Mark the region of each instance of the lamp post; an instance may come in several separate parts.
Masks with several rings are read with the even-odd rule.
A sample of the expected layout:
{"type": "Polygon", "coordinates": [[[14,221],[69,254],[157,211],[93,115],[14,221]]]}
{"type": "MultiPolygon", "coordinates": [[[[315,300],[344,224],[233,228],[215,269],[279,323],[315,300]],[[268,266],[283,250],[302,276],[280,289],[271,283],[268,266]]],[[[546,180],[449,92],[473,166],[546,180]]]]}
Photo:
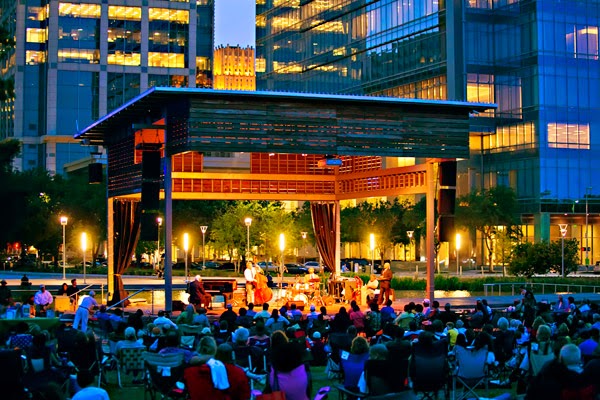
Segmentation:
{"type": "Polygon", "coordinates": [[[66,227],[68,220],[69,219],[65,216],[61,216],[60,218],[60,222],[62,226],[63,240],[63,275],[62,279],[65,280],[66,278],[66,227]]]}
{"type": "Polygon", "coordinates": [[[84,284],[86,284],[86,259],[87,239],[87,235],[84,231],[81,235],[81,247],[83,255],[83,272],[84,284]]]}
{"type": "Polygon", "coordinates": [[[592,186],[588,187],[586,187],[585,198],[585,226],[586,224],[585,231],[585,245],[586,249],[585,256],[585,261],[586,269],[589,268],[590,263],[589,254],[589,249],[588,228],[588,191],[591,193],[592,186]]]}
{"type": "Polygon", "coordinates": [[[461,236],[458,232],[455,237],[456,258],[457,272],[458,275],[462,275],[462,269],[460,265],[459,258],[459,253],[461,246],[461,236]]]}
{"type": "MultiPolygon", "coordinates": [[[[406,232],[409,238],[409,254],[411,254],[412,240],[414,232],[415,231],[410,230],[406,232]]],[[[418,263],[416,263],[416,272],[418,275],[418,263]]]]}
{"type": "Polygon", "coordinates": [[[188,233],[184,233],[183,238],[183,244],[185,255],[185,281],[187,284],[188,280],[188,255],[189,241],[189,237],[188,233]]]}
{"type": "Polygon", "coordinates": [[[306,261],[306,246],[307,232],[303,231],[302,233],[301,231],[301,236],[303,240],[303,246],[305,251],[304,254],[303,262],[305,265],[306,261]]]}
{"type": "Polygon", "coordinates": [[[285,239],[284,233],[280,233],[279,240],[279,247],[281,252],[280,269],[280,279],[279,288],[281,291],[282,287],[283,281],[284,259],[285,239]]]}
{"type": "Polygon", "coordinates": [[[374,268],[375,252],[374,254],[375,248],[375,236],[372,232],[370,235],[370,248],[372,257],[372,261],[370,274],[373,274],[374,272],[374,268]]]}
{"type": "Polygon", "coordinates": [[[250,217],[246,217],[244,221],[247,228],[247,261],[250,257],[250,227],[252,223],[252,218],[250,217]]]}
{"type": "Polygon", "coordinates": [[[559,224],[560,231],[561,235],[561,243],[562,241],[561,248],[561,261],[562,259],[561,265],[562,269],[561,270],[561,275],[564,279],[565,275],[564,262],[564,240],[567,233],[567,224],[559,224]]]}
{"type": "Polygon", "coordinates": [[[157,242],[157,250],[156,265],[155,267],[157,271],[160,270],[160,229],[163,221],[161,217],[157,217],[157,229],[158,233],[157,242]]]}
{"type": "Polygon", "coordinates": [[[207,230],[208,226],[201,226],[202,238],[202,269],[205,269],[205,234],[207,230]]]}

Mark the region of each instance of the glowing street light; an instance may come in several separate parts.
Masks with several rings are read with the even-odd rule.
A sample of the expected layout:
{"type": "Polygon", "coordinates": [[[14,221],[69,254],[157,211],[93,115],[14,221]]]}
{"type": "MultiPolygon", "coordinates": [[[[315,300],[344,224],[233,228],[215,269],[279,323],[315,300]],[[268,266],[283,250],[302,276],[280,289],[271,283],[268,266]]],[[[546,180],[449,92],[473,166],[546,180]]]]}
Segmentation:
{"type": "Polygon", "coordinates": [[[459,253],[461,246],[461,236],[458,232],[455,237],[456,258],[457,268],[457,274],[462,275],[462,267],[460,266],[459,259],[459,253]]]}
{"type": "Polygon", "coordinates": [[[60,222],[62,226],[63,240],[63,275],[62,279],[65,280],[66,278],[66,227],[68,220],[69,219],[65,216],[61,216],[60,218],[60,222]]]}
{"type": "Polygon", "coordinates": [[[87,240],[87,235],[84,231],[81,235],[81,247],[83,255],[83,272],[84,284],[86,284],[86,260],[87,240]]]}
{"type": "Polygon", "coordinates": [[[252,223],[252,218],[250,217],[246,217],[244,221],[245,224],[247,228],[247,260],[249,260],[250,256],[250,227],[252,223]]]}
{"type": "Polygon", "coordinates": [[[283,280],[284,262],[285,239],[284,233],[280,233],[279,240],[279,247],[281,252],[280,269],[280,279],[279,288],[282,289],[283,280]]]}
{"type": "Polygon", "coordinates": [[[567,230],[568,224],[559,224],[560,231],[561,235],[561,275],[564,279],[565,276],[564,259],[564,240],[567,233],[567,230]]]}
{"type": "Polygon", "coordinates": [[[157,217],[157,229],[158,233],[157,242],[157,250],[156,265],[155,267],[157,271],[160,270],[160,230],[163,220],[161,217],[157,217]]]}
{"type": "Polygon", "coordinates": [[[205,234],[207,230],[208,226],[201,226],[202,238],[202,268],[205,269],[205,234]]]}
{"type": "Polygon", "coordinates": [[[374,254],[375,248],[375,237],[374,233],[371,233],[370,236],[370,247],[372,258],[371,270],[370,273],[373,274],[374,272],[374,268],[375,252],[374,254]]]}
{"type": "Polygon", "coordinates": [[[305,251],[304,254],[304,265],[306,262],[306,246],[307,232],[303,231],[302,233],[301,231],[301,236],[303,240],[303,246],[305,251]]]}
{"type": "Polygon", "coordinates": [[[188,257],[189,241],[189,237],[188,233],[184,233],[183,238],[183,244],[185,255],[185,281],[188,282],[188,257]]]}

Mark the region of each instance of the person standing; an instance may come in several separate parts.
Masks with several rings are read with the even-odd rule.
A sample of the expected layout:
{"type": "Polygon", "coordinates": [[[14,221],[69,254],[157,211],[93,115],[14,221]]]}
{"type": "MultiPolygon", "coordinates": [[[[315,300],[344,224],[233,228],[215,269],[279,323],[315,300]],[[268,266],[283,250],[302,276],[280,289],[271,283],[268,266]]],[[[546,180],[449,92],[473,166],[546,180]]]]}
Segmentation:
{"type": "Polygon", "coordinates": [[[0,305],[5,306],[5,307],[11,305],[13,302],[12,294],[10,289],[8,288],[7,283],[3,278],[0,282],[0,305]]]}
{"type": "Polygon", "coordinates": [[[73,328],[77,330],[79,327],[80,322],[81,324],[81,331],[87,332],[87,324],[90,312],[94,309],[100,307],[94,298],[95,293],[92,289],[89,293],[89,296],[84,297],[76,312],[75,317],[73,324],[73,328]]]}
{"type": "Polygon", "coordinates": [[[387,302],[390,296],[391,288],[391,282],[393,274],[390,268],[390,262],[384,262],[384,268],[379,279],[380,283],[380,292],[378,300],[379,305],[383,304],[387,302]]]}
{"type": "Polygon", "coordinates": [[[256,284],[256,272],[251,261],[246,262],[246,268],[244,272],[244,275],[246,283],[245,288],[246,286],[246,294],[247,304],[255,302],[254,297],[254,291],[256,284]]]}
{"type": "Polygon", "coordinates": [[[67,294],[70,298],[70,302],[73,304],[74,302],[76,305],[78,296],[77,294],[79,290],[77,286],[77,281],[75,278],[71,280],[71,286],[69,286],[67,290],[67,294]]]}
{"type": "Polygon", "coordinates": [[[45,284],[40,284],[40,290],[35,294],[34,299],[34,303],[36,310],[36,316],[40,317],[46,315],[46,311],[47,309],[53,301],[53,297],[50,292],[46,291],[45,284]]]}

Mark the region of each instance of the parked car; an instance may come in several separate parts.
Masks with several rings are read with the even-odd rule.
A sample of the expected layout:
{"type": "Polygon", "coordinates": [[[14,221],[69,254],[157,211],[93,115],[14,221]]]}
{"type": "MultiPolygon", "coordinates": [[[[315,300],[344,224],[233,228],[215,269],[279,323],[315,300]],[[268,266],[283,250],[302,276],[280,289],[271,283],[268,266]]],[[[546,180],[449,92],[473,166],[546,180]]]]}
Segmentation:
{"type": "MultiPolygon", "coordinates": [[[[199,264],[195,262],[189,262],[188,265],[188,271],[190,270],[197,269],[202,270],[202,264],[199,264]]],[[[175,269],[185,269],[185,262],[181,261],[183,262],[178,262],[174,264],[173,264],[172,268],[175,269]]]]}
{"type": "MultiPolygon", "coordinates": [[[[317,261],[309,261],[304,263],[304,267],[309,268],[314,268],[316,272],[319,272],[321,268],[321,266],[319,262],[317,261]]],[[[323,264],[324,271],[327,272],[331,272],[331,270],[328,266],[324,265],[323,264]]]]}
{"type": "MultiPolygon", "coordinates": [[[[220,269],[221,265],[221,263],[213,261],[205,261],[204,266],[208,269],[220,269]]],[[[201,264],[200,262],[199,264],[201,264]]]]}
{"type": "Polygon", "coordinates": [[[225,262],[221,264],[220,265],[219,270],[235,270],[235,264],[232,262],[225,262]]]}
{"type": "Polygon", "coordinates": [[[303,275],[308,273],[308,268],[303,265],[296,263],[287,263],[285,264],[284,264],[289,274],[299,275],[303,275]]]}
{"type": "Polygon", "coordinates": [[[262,262],[258,262],[258,266],[266,272],[268,271],[271,272],[275,272],[279,270],[279,265],[274,264],[271,262],[270,262],[260,261],[262,262]]]}

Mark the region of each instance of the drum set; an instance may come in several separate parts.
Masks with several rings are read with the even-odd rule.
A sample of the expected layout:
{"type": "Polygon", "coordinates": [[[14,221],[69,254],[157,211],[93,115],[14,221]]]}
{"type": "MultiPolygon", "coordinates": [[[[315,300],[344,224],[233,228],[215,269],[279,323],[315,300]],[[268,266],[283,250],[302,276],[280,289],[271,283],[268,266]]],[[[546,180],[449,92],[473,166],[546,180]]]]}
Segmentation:
{"type": "Polygon", "coordinates": [[[297,282],[289,286],[284,298],[285,298],[286,302],[292,301],[297,302],[302,301],[304,305],[308,305],[310,303],[317,305],[326,305],[321,295],[320,283],[320,279],[317,278],[304,283],[297,282]]]}

